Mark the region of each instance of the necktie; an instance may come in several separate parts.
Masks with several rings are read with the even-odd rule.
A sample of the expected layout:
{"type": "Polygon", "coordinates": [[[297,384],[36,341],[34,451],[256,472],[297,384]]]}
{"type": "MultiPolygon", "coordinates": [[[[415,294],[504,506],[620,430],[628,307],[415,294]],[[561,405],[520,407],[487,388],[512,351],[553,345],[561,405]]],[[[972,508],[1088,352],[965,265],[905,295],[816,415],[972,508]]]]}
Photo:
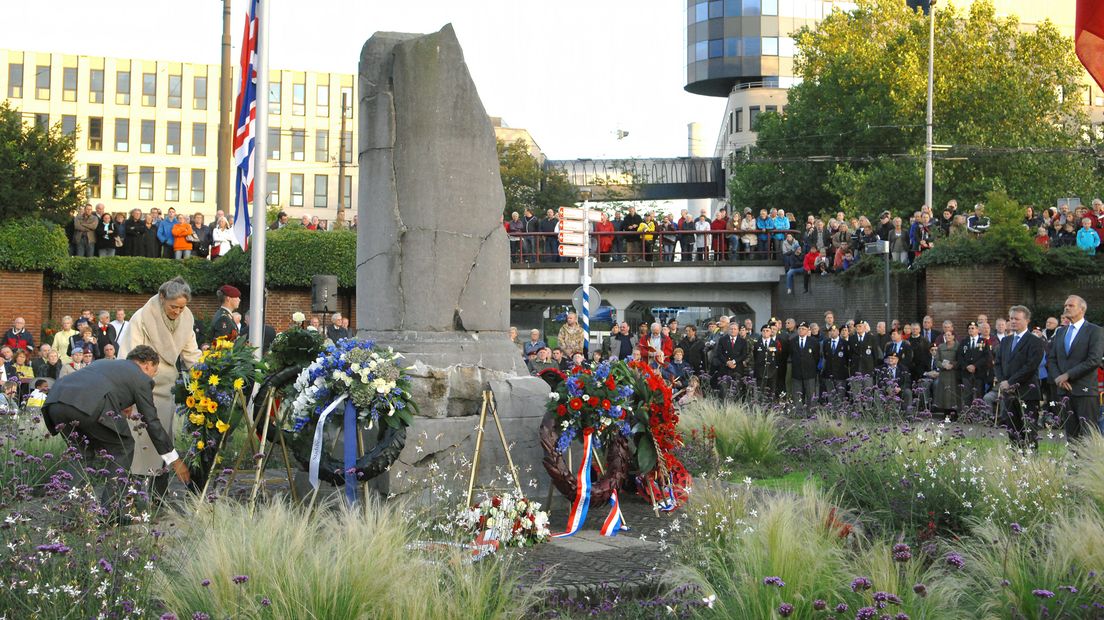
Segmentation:
{"type": "Polygon", "coordinates": [[[837,340],[833,340],[832,343],[832,348],[833,352],[836,352],[837,346],[837,340]]]}
{"type": "Polygon", "coordinates": [[[895,353],[897,353],[899,355],[901,347],[901,343],[899,342],[897,342],[895,348],[895,353]]]}
{"type": "Polygon", "coordinates": [[[801,338],[800,341],[799,346],[800,348],[804,348],[804,338],[801,338]]]}
{"type": "Polygon", "coordinates": [[[1065,341],[1065,351],[1068,356],[1075,334],[1076,330],[1075,325],[1071,324],[1067,329],[1065,341]]]}
{"type": "Polygon", "coordinates": [[[1020,338],[1018,334],[1013,337],[1010,352],[1014,352],[1020,338]]]}

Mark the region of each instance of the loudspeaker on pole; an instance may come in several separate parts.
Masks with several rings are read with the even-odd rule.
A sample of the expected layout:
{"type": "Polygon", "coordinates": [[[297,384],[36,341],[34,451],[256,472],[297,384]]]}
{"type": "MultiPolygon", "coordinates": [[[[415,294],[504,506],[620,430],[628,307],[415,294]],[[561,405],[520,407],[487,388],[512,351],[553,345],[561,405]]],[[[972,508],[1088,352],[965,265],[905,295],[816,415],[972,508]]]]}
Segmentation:
{"type": "Polygon", "coordinates": [[[338,311],[338,280],[336,276],[332,275],[314,275],[312,278],[312,312],[319,313],[331,313],[338,311]]]}

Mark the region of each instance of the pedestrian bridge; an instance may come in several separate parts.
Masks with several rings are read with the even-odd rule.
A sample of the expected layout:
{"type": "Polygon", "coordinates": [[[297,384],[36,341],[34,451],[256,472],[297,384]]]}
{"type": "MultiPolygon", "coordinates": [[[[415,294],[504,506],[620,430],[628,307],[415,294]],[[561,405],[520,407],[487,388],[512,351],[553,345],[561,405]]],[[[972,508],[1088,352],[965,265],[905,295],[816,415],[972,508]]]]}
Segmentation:
{"type": "MultiPolygon", "coordinates": [[[[592,286],[598,290],[605,305],[613,306],[618,321],[625,320],[632,305],[653,306],[723,307],[742,317],[752,318],[758,325],[771,316],[772,293],[784,271],[780,261],[765,260],[738,261],[597,263],[593,271],[592,286]]],[[[570,304],[573,292],[580,286],[578,263],[558,263],[514,264],[510,274],[512,302],[515,314],[529,312],[555,304],[570,304]]]]}
{"type": "Polygon", "coordinates": [[[548,169],[558,169],[566,175],[568,181],[581,190],[590,190],[592,200],[657,200],[725,198],[725,177],[721,158],[680,157],[674,158],[549,160],[543,165],[548,169]]]}

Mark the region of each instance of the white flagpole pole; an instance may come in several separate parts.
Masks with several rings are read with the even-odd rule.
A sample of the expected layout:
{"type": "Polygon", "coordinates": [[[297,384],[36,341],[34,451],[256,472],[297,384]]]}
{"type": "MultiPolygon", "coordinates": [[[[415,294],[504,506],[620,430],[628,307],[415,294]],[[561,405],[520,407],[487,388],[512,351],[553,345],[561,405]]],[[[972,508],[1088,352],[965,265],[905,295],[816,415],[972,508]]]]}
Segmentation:
{"type": "Polygon", "coordinates": [[[257,47],[256,119],[254,145],[254,198],[252,219],[250,301],[249,341],[251,345],[257,348],[257,357],[261,354],[264,330],[266,232],[267,228],[266,218],[267,196],[266,182],[268,129],[268,45],[269,21],[268,0],[258,0],[257,16],[258,20],[257,47]]]}

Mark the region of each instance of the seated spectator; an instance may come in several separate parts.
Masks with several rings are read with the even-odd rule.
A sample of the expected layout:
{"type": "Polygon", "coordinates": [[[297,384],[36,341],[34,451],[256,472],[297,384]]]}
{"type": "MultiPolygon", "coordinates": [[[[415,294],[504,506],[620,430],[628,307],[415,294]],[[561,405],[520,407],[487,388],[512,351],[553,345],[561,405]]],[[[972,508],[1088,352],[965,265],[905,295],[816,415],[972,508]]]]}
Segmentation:
{"type": "Polygon", "coordinates": [[[532,329],[530,332],[528,341],[524,343],[523,349],[523,353],[527,355],[538,352],[540,349],[547,348],[547,345],[540,336],[540,329],[532,329]]]}
{"type": "Polygon", "coordinates": [[[705,396],[704,395],[699,377],[693,374],[689,378],[687,387],[684,393],[677,399],[680,406],[688,404],[701,399],[705,396]]]}
{"type": "Polygon", "coordinates": [[[29,379],[34,377],[34,373],[29,361],[29,355],[26,350],[21,349],[14,351],[13,359],[10,366],[14,373],[9,374],[9,378],[29,379]]]}
{"type": "Polygon", "coordinates": [[[1036,244],[1044,249],[1049,249],[1050,245],[1050,237],[1045,227],[1041,226],[1037,228],[1037,233],[1034,239],[1036,244]]]}
{"type": "Polygon", "coordinates": [[[62,370],[65,365],[60,358],[57,350],[51,349],[47,354],[46,358],[40,369],[36,370],[35,375],[39,377],[44,377],[52,379],[60,378],[62,370]]]}
{"type": "Polygon", "coordinates": [[[116,349],[114,344],[109,342],[104,345],[102,349],[103,353],[102,359],[112,360],[117,359],[116,354],[116,349]]]}
{"type": "Polygon", "coordinates": [[[542,371],[552,368],[559,370],[559,364],[552,360],[552,353],[548,346],[544,346],[538,350],[536,359],[531,365],[531,373],[538,376],[542,371]]]}
{"type": "Polygon", "coordinates": [[[45,369],[46,359],[50,351],[53,350],[51,346],[47,344],[42,344],[40,347],[38,356],[32,359],[30,363],[34,376],[44,376],[42,371],[45,369]]]}
{"type": "Polygon", "coordinates": [[[67,315],[62,317],[61,322],[61,328],[54,335],[52,348],[58,351],[59,355],[64,363],[68,363],[71,361],[69,357],[70,344],[73,337],[77,335],[78,331],[73,328],[73,318],[67,315]]]}
{"type": "Polygon", "coordinates": [[[26,404],[28,408],[40,408],[42,407],[50,389],[48,380],[40,378],[34,382],[34,388],[28,396],[26,404]]]}
{"type": "Polygon", "coordinates": [[[34,339],[32,335],[26,328],[24,318],[20,317],[16,317],[13,321],[11,328],[4,333],[3,340],[0,340],[0,345],[7,346],[13,350],[18,349],[23,349],[29,351],[34,350],[34,339]]]}
{"type": "Polygon", "coordinates": [[[1100,245],[1100,238],[1097,232],[1092,227],[1092,220],[1088,217],[1081,219],[1082,228],[1077,231],[1076,240],[1076,246],[1090,256],[1095,256],[1097,247],[1100,245]]]}
{"type": "Polygon", "coordinates": [[[20,413],[21,409],[18,394],[18,389],[19,383],[16,381],[8,380],[2,382],[2,394],[0,394],[0,414],[16,415],[20,413]]]}
{"type": "Polygon", "coordinates": [[[662,369],[661,374],[676,392],[688,385],[689,377],[694,373],[689,364],[684,361],[684,351],[680,348],[675,348],[672,358],[662,369]]]}
{"type": "MultiPolygon", "coordinates": [[[[69,348],[70,356],[74,358],[77,357],[75,351],[78,346],[82,349],[82,356],[84,348],[90,348],[94,351],[97,349],[98,343],[90,323],[81,323],[78,328],[78,333],[71,338],[69,348]]],[[[71,359],[71,362],[81,360],[71,359]]]]}
{"type": "Polygon", "coordinates": [[[844,243],[837,248],[833,262],[833,271],[838,273],[844,271],[850,267],[854,259],[852,252],[848,243],[844,243]]]}

